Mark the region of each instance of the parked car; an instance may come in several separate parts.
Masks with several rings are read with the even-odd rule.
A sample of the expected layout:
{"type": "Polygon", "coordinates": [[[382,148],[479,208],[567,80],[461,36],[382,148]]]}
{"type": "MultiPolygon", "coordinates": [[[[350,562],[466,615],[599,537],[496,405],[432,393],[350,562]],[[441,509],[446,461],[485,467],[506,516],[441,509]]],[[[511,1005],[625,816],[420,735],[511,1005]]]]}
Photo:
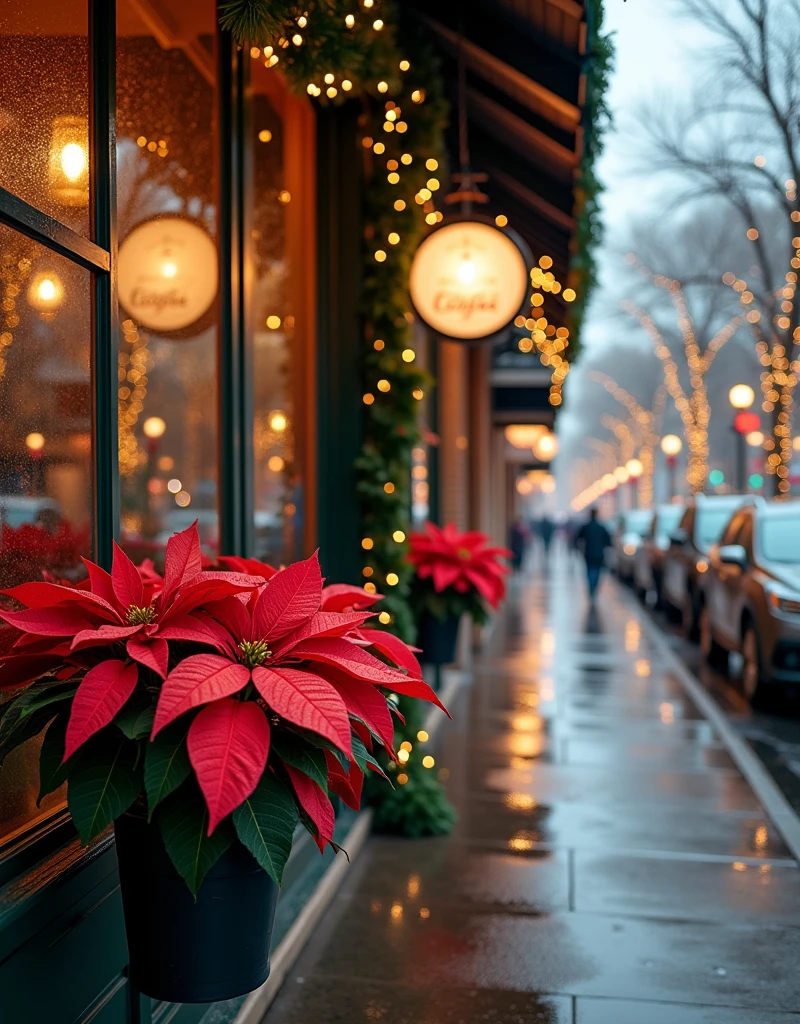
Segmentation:
{"type": "Polygon", "coordinates": [[[665,607],[670,614],[680,619],[685,635],[691,639],[696,639],[699,625],[699,577],[707,570],[709,550],[718,540],[733,512],[744,504],[755,499],[741,495],[705,495],[699,494],[689,501],[678,526],[673,532],[665,555],[662,590],[665,607]]]}
{"type": "Polygon", "coordinates": [[[661,607],[663,603],[663,577],[665,556],[670,544],[670,537],[677,528],[686,508],[684,503],[658,505],[651,521],[650,530],[643,538],[634,558],[634,586],[639,596],[644,599],[649,591],[655,591],[656,606],[661,607]]]}
{"type": "Polygon", "coordinates": [[[725,528],[718,545],[712,547],[700,597],[700,638],[702,654],[712,665],[727,670],[730,651],[742,655],[741,683],[747,699],[755,700],[770,683],[800,683],[800,502],[768,504],[761,499],[736,511],[725,528]]]}
{"type": "Polygon", "coordinates": [[[0,495],[0,526],[5,525],[16,528],[25,524],[35,524],[49,521],[54,517],[59,521],[62,516],[62,511],[58,502],[53,499],[45,497],[32,497],[16,495],[0,495]]]}
{"type": "Polygon", "coordinates": [[[634,509],[622,514],[617,528],[613,535],[613,550],[614,568],[619,579],[625,582],[632,582],[634,571],[634,562],[637,552],[641,546],[644,535],[649,531],[653,515],[653,509],[634,509]]]}

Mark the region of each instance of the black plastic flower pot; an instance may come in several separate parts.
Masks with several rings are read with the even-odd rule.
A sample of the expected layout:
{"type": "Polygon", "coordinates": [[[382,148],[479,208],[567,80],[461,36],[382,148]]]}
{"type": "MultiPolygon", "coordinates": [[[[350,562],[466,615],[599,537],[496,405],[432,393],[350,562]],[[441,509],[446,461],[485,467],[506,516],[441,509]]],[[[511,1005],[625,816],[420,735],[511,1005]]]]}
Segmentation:
{"type": "Polygon", "coordinates": [[[123,815],[115,824],[117,853],[129,955],[129,977],[133,986],[153,999],[181,1003],[203,1003],[228,999],[257,989],[268,977],[271,936],[279,889],[242,845],[235,842],[208,872],[195,899],[169,859],[157,828],[136,815],[123,815]]]}
{"type": "Polygon", "coordinates": [[[417,646],[422,649],[419,659],[422,663],[432,665],[444,665],[451,664],[455,659],[460,617],[450,616],[443,620],[438,619],[426,610],[421,616],[418,625],[417,646]]]}

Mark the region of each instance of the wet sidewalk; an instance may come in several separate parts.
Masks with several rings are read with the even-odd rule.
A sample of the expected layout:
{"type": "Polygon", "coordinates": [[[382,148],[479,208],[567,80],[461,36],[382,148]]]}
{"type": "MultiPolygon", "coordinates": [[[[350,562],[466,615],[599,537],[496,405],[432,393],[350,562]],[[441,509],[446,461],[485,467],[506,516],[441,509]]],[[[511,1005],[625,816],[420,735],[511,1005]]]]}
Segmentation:
{"type": "Polygon", "coordinates": [[[371,840],[265,1018],[267,1024],[473,1024],[784,1024],[800,1021],[800,872],[757,799],[699,712],[648,644],[633,604],[606,580],[595,615],[587,609],[578,565],[556,558],[549,574],[514,580],[513,601],[494,637],[492,654],[477,663],[474,684],[462,691],[436,757],[461,818],[453,836],[430,841],[371,840]]]}

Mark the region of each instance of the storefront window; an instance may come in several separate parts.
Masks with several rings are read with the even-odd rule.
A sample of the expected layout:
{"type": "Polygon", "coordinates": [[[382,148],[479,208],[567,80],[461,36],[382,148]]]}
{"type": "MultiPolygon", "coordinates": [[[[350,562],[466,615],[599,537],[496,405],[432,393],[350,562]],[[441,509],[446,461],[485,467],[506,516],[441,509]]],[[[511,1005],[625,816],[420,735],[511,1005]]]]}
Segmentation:
{"type": "MultiPolygon", "coordinates": [[[[266,94],[253,96],[252,121],[254,162],[252,247],[254,271],[252,302],[254,361],[255,556],[278,565],[301,557],[303,501],[301,452],[298,447],[296,429],[299,410],[297,370],[294,340],[296,322],[290,287],[292,269],[287,251],[286,224],[288,207],[293,198],[286,182],[284,124],[266,94]]],[[[256,65],[253,70],[256,84],[264,71],[256,65]]]]}
{"type": "MultiPolygon", "coordinates": [[[[80,558],[91,554],[92,477],[91,472],[90,298],[91,274],[5,226],[0,226],[0,483],[0,590],[49,575],[74,583],[86,574],[80,558]]],[[[52,809],[63,800],[63,794],[50,795],[41,808],[36,809],[38,740],[33,740],[8,758],[0,774],[0,839],[52,809]]]]}
{"type": "Polygon", "coordinates": [[[0,182],[4,188],[80,233],[89,234],[88,85],[88,5],[86,0],[41,0],[33,5],[29,0],[5,0],[0,18],[0,144],[0,182]]]}
{"type": "Polygon", "coordinates": [[[140,14],[141,4],[118,0],[117,93],[118,110],[117,141],[119,244],[118,277],[121,328],[119,354],[119,438],[123,543],[134,558],[161,557],[168,537],[197,519],[204,549],[210,557],[218,550],[217,399],[218,272],[214,124],[214,56],[215,6],[212,0],[198,0],[192,5],[166,0],[155,28],[140,14]]]}

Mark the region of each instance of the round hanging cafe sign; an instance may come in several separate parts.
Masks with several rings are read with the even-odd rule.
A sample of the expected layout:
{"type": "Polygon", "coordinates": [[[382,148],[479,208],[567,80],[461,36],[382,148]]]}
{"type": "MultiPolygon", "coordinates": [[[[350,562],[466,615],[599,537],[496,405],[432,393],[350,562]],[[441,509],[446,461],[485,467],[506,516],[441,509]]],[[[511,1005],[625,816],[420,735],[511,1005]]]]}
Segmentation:
{"type": "Polygon", "coordinates": [[[208,325],[209,313],[216,297],[218,285],[218,264],[216,246],[204,228],[194,221],[178,216],[165,216],[142,222],[131,231],[121,243],[118,256],[119,301],[125,312],[141,326],[163,336],[184,337],[194,336],[208,325]]]}
{"type": "Polygon", "coordinates": [[[447,339],[458,341],[476,341],[490,338],[510,325],[523,308],[529,292],[529,268],[531,260],[521,239],[509,232],[501,231],[491,223],[471,218],[446,224],[432,232],[420,245],[415,255],[410,274],[411,297],[417,313],[430,328],[447,339]]]}

